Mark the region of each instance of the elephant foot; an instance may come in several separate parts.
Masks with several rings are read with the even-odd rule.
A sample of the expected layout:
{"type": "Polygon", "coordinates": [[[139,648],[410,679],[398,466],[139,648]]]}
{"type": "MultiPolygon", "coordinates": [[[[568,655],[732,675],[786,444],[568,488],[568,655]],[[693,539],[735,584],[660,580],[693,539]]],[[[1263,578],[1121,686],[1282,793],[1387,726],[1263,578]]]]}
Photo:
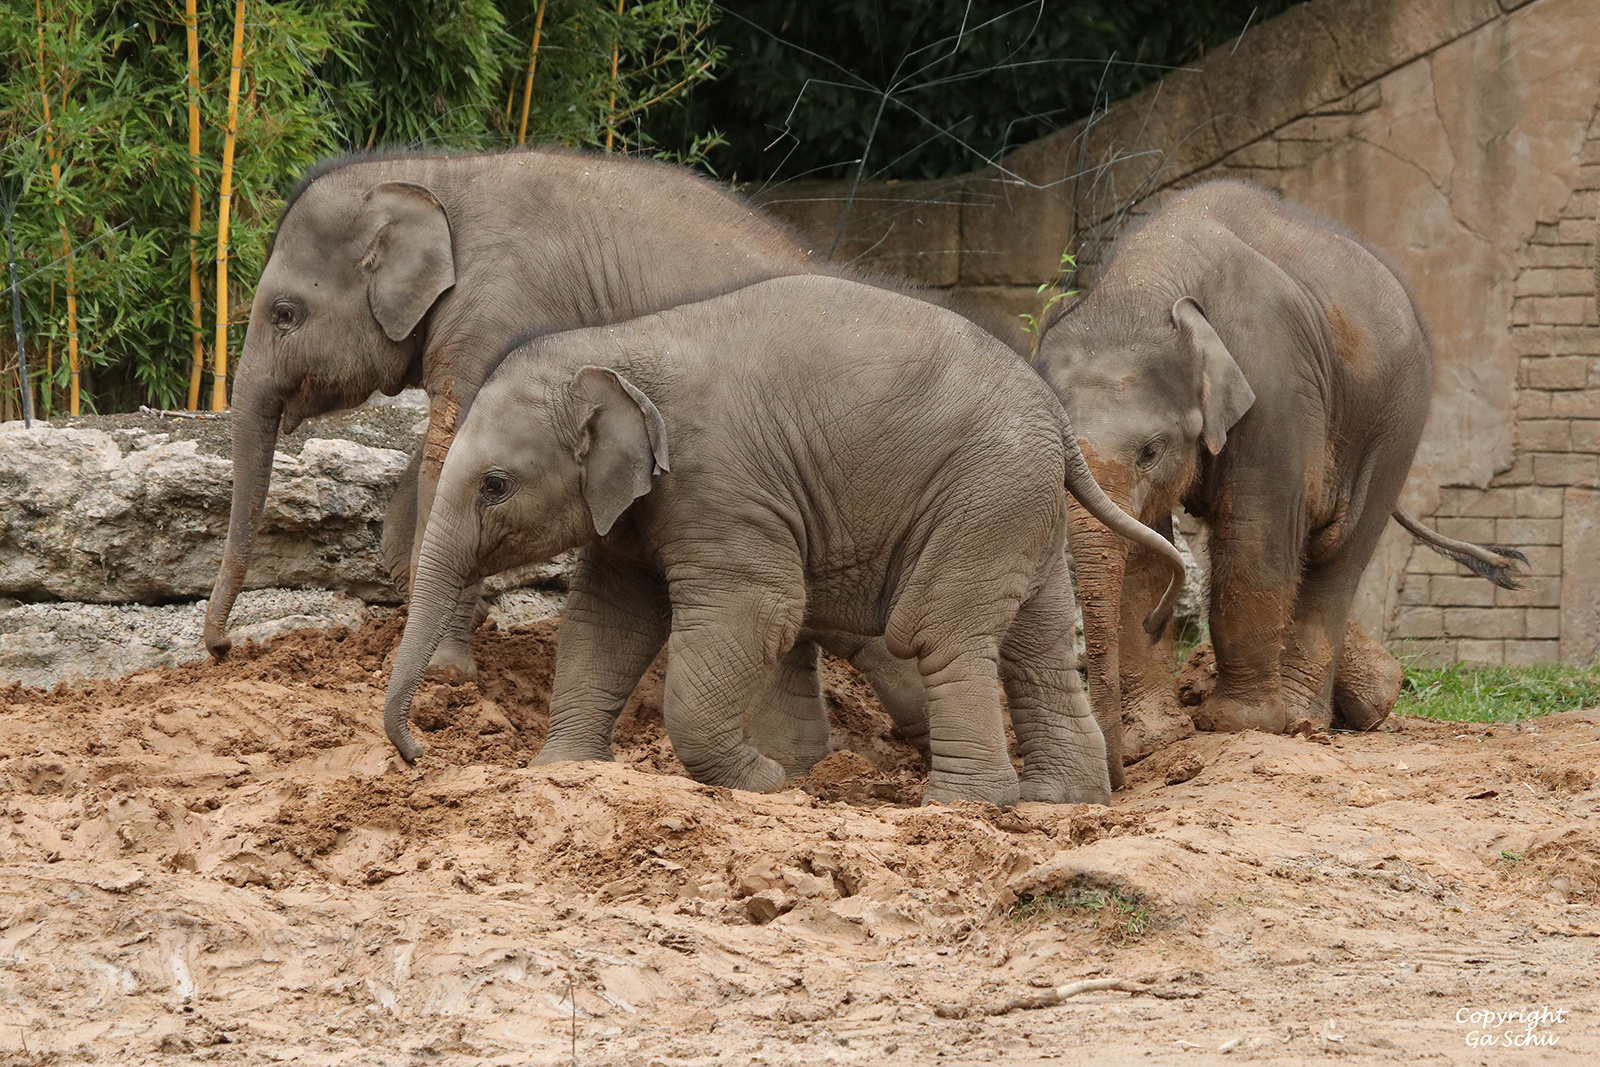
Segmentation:
{"type": "Polygon", "coordinates": [[[459,685],[476,680],[477,670],[469,642],[447,637],[438,645],[424,673],[424,680],[454,685],[459,685]]]}
{"type": "Polygon", "coordinates": [[[1081,777],[1073,778],[1058,776],[1050,779],[1030,778],[1025,774],[1020,783],[1019,796],[1020,801],[1056,804],[1096,804],[1109,806],[1111,802],[1111,790],[1108,776],[1098,781],[1092,781],[1081,777]]]}
{"type": "Polygon", "coordinates": [[[1198,729],[1213,732],[1235,732],[1254,730],[1275,734],[1282,734],[1288,726],[1289,715],[1278,701],[1260,703],[1243,701],[1229,696],[1213,694],[1192,711],[1192,719],[1198,729]]]}
{"type": "Polygon", "coordinates": [[[830,727],[822,701],[818,698],[810,701],[770,705],[757,711],[750,726],[749,743],[762,755],[779,764],[788,777],[804,776],[819,761],[830,753],[829,740],[830,727]]]}
{"type": "Polygon", "coordinates": [[[969,774],[957,775],[935,769],[930,775],[925,803],[952,804],[966,802],[981,802],[1003,807],[1017,803],[1021,796],[1021,786],[1013,770],[1008,777],[999,773],[982,776],[969,774]]]}
{"type": "Polygon", "coordinates": [[[1123,707],[1122,760],[1123,764],[1131,764],[1158,750],[1194,734],[1196,726],[1187,711],[1178,705],[1175,692],[1156,693],[1152,692],[1134,700],[1123,707]]]}
{"type": "Polygon", "coordinates": [[[1374,729],[1388,717],[1400,694],[1404,678],[1404,668],[1382,645],[1372,639],[1355,623],[1351,621],[1336,673],[1333,689],[1334,725],[1348,729],[1366,731],[1374,729]]]}
{"type": "Polygon", "coordinates": [[[774,746],[753,737],[752,744],[765,756],[779,765],[787,779],[805,776],[816,763],[831,753],[825,737],[818,744],[787,738],[781,744],[774,746]]]}
{"type": "Polygon", "coordinates": [[[690,767],[691,776],[700,783],[753,792],[772,792],[782,787],[787,780],[784,768],[777,762],[762,755],[755,749],[747,745],[736,767],[712,769],[690,767]]]}
{"type": "Polygon", "coordinates": [[[531,765],[537,767],[563,762],[615,762],[615,755],[608,743],[603,749],[592,745],[548,741],[534,758],[531,765]]]}

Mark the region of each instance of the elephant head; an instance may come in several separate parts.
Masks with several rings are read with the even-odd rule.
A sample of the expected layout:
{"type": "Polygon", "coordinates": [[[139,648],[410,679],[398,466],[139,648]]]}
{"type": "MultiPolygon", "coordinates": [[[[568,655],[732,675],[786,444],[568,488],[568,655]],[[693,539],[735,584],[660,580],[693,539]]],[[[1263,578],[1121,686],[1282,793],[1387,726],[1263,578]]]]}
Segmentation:
{"type": "Polygon", "coordinates": [[[463,589],[487,575],[591,543],[608,534],[631,503],[650,492],[654,475],[669,470],[665,422],[651,399],[617,371],[597,366],[540,366],[531,358],[495,376],[479,393],[445,459],[433,510],[424,536],[405,629],[385,699],[386,735],[409,763],[424,750],[410,735],[408,719],[411,700],[463,589]]]}
{"type": "Polygon", "coordinates": [[[292,431],[304,418],[357,405],[379,389],[391,395],[419,379],[425,317],[457,280],[450,222],[438,197],[428,187],[408,181],[389,181],[357,188],[337,173],[310,183],[287,207],[255,295],[232,396],[234,485],[225,554],[207,611],[204,640],[214,657],[221,659],[228,653],[227,621],[234,601],[243,586],[254,530],[266,498],[277,434],[292,431]]]}
{"type": "MultiPolygon", "coordinates": [[[[1220,454],[1233,427],[1254,404],[1255,392],[1195,297],[1181,296],[1155,314],[1142,314],[1136,294],[1095,291],[1068,310],[1042,337],[1035,366],[1063,401],[1093,477],[1117,505],[1158,530],[1169,530],[1171,512],[1201,473],[1204,457],[1220,454]]],[[[1131,542],[1114,534],[1073,499],[1068,501],[1071,546],[1084,615],[1092,706],[1106,736],[1114,786],[1120,784],[1121,698],[1118,664],[1119,631],[1123,629],[1123,592],[1131,542]]]]}

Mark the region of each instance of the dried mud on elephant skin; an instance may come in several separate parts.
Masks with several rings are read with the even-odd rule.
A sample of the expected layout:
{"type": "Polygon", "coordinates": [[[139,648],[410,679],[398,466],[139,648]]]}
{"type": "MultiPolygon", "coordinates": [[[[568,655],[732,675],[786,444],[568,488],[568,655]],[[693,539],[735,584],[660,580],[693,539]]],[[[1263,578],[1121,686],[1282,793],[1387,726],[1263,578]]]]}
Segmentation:
{"type": "Polygon", "coordinates": [[[1474,1063],[1458,1010],[1543,1004],[1569,1012],[1536,1062],[1579,1065],[1600,1061],[1593,955],[1599,928],[1600,712],[1574,712],[1511,726],[1391,719],[1375,732],[1308,739],[1251,733],[1189,737],[1132,766],[1114,806],[915,807],[924,771],[845,666],[823,664],[835,739],[851,743],[781,793],[749,795],[686,780],[659,728],[659,680],[644,684],[616,729],[618,763],[526,767],[541,737],[557,627],[478,631],[475,652],[487,667],[473,686],[436,686],[429,759],[405,770],[380,732],[385,658],[400,632],[394,616],[349,631],[293,634],[229,660],[50,690],[0,687],[0,970],[0,1062],[166,1063],[180,1049],[220,1063],[569,1062],[575,1011],[579,1063],[974,1063],[1223,1062],[1217,1050],[1293,1065],[1437,1058],[1474,1063]],[[1122,978],[1180,999],[1100,989],[1044,1007],[1045,990],[1122,978]],[[942,1019],[939,1009],[1038,1003],[1003,1015],[942,1019]]]}

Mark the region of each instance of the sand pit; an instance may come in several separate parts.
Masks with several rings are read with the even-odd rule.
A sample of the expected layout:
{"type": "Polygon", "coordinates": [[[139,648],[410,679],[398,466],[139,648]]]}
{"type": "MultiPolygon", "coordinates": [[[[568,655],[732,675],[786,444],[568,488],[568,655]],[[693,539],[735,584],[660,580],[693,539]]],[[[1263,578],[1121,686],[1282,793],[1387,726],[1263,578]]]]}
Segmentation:
{"type": "Polygon", "coordinates": [[[1392,1062],[1590,1064],[1600,1061],[1600,822],[1600,711],[1574,712],[1514,727],[1396,721],[1380,733],[1310,738],[1201,734],[1137,763],[1114,807],[919,808],[925,771],[847,667],[826,666],[838,752],[784,792],[762,796],[697,785],[686,778],[659,726],[659,676],[647,680],[617,728],[617,764],[527,767],[543,736],[556,624],[477,634],[480,684],[423,687],[414,720],[430,751],[415,770],[401,766],[380,732],[386,657],[401,632],[394,618],[242,648],[226,665],[195,664],[51,690],[0,689],[0,1063],[571,1064],[625,1064],[1225,1063],[1392,1062]],[[1053,986],[1094,978],[1131,980],[1136,991],[1098,990],[1046,1007],[1053,986]],[[1545,1007],[1532,1021],[1472,1014],[1545,1007]]]}

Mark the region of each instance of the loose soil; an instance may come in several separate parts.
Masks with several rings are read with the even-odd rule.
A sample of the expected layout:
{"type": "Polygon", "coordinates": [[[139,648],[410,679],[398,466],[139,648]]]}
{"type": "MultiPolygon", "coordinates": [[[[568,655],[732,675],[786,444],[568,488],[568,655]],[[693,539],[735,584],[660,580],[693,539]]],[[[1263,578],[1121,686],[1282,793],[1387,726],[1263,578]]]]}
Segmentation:
{"type": "Polygon", "coordinates": [[[392,618],[241,647],[225,665],[193,664],[52,690],[0,689],[0,1063],[598,1064],[1227,1063],[1391,1062],[1589,1064],[1600,1062],[1599,711],[1579,711],[1509,727],[1399,720],[1370,735],[1197,735],[1137,763],[1113,806],[919,807],[926,771],[846,666],[825,665],[837,752],[785,791],[762,796],[695,784],[686,777],[660,727],[660,673],[652,673],[617,726],[617,763],[528,767],[545,731],[556,623],[477,634],[478,684],[424,684],[414,718],[430,749],[415,770],[396,760],[380,729],[386,665],[402,623],[392,618]],[[1132,979],[1146,990],[1090,992],[1047,1007],[1049,988],[1087,978],[1132,979]],[[1549,1008],[1537,1021],[1473,1022],[1468,1012],[1549,1008]]]}

